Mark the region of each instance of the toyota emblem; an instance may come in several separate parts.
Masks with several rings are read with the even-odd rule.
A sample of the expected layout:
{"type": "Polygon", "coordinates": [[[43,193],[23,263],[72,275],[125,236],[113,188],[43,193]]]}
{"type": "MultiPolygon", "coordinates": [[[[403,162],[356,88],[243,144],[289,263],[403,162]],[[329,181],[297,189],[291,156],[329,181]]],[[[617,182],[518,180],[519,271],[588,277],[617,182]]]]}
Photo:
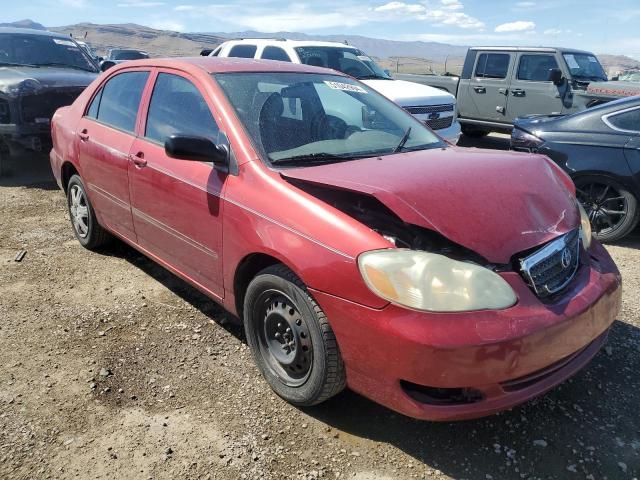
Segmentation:
{"type": "Polygon", "coordinates": [[[563,269],[567,269],[571,264],[572,259],[572,255],[571,251],[567,248],[566,248],[562,251],[561,258],[561,264],[563,268],[563,269]]]}

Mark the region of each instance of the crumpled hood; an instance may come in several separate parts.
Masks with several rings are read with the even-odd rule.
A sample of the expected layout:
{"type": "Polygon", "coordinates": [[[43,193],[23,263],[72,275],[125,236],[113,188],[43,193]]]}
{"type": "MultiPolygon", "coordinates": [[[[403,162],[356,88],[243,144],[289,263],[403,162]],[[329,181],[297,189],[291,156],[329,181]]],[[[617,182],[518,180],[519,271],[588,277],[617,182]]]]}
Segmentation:
{"type": "Polygon", "coordinates": [[[418,83],[399,80],[364,80],[363,82],[383,95],[403,107],[414,106],[452,104],[456,103],[455,97],[447,92],[439,89],[418,83]]]}
{"type": "Polygon", "coordinates": [[[15,87],[27,79],[35,79],[39,85],[38,88],[46,89],[51,88],[78,87],[87,87],[98,75],[98,73],[88,72],[66,68],[52,67],[0,67],[0,92],[8,94],[10,87],[15,87]]]}
{"type": "Polygon", "coordinates": [[[574,197],[551,161],[540,155],[470,149],[446,148],[393,155],[311,167],[281,170],[282,177],[364,193],[374,196],[405,222],[437,231],[449,239],[476,252],[491,262],[504,264],[509,262],[513,255],[546,242],[579,226],[579,216],[574,197]]]}

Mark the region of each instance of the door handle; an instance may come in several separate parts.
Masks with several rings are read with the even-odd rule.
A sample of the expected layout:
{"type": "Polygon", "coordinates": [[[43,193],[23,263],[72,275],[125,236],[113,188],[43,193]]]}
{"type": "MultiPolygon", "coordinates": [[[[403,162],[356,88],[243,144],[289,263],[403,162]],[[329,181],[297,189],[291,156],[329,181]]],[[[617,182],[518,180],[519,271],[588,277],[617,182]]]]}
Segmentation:
{"type": "Polygon", "coordinates": [[[516,89],[512,90],[512,95],[518,97],[524,97],[526,94],[525,90],[521,89],[516,89]]]}
{"type": "Polygon", "coordinates": [[[482,86],[473,86],[474,91],[477,93],[483,94],[486,93],[486,88],[482,86]]]}
{"type": "Polygon", "coordinates": [[[146,166],[147,162],[144,158],[144,154],[143,152],[139,152],[134,155],[133,154],[129,155],[129,159],[138,167],[141,168],[146,166]]]}
{"type": "Polygon", "coordinates": [[[82,129],[78,134],[78,136],[82,142],[87,141],[89,138],[88,131],[87,129],[82,129]]]}

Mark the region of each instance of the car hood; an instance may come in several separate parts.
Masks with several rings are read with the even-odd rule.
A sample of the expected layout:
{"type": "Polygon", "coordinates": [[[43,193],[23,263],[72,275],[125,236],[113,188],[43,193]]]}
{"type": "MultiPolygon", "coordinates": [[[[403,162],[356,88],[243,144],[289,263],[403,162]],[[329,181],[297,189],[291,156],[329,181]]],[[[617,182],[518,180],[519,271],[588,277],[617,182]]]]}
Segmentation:
{"type": "Polygon", "coordinates": [[[451,148],[406,153],[303,168],[287,169],[280,172],[283,177],[341,189],[364,193],[375,197],[405,222],[436,231],[452,241],[476,252],[491,262],[504,264],[509,263],[513,255],[539,245],[579,226],[579,216],[574,198],[557,169],[546,157],[520,153],[451,148]]]}
{"type": "Polygon", "coordinates": [[[455,104],[456,101],[454,96],[442,90],[422,84],[400,80],[364,80],[363,82],[383,95],[403,107],[412,106],[455,104]]]}
{"type": "Polygon", "coordinates": [[[607,81],[605,82],[591,82],[587,88],[587,94],[594,94],[618,96],[624,97],[627,96],[633,96],[640,95],[640,83],[629,82],[625,81],[607,81]]]}
{"type": "Polygon", "coordinates": [[[552,126],[563,122],[567,117],[567,115],[557,114],[559,115],[533,115],[518,117],[514,122],[514,126],[526,131],[531,132],[539,129],[546,130],[552,126]]]}
{"type": "Polygon", "coordinates": [[[98,73],[88,72],[73,69],[57,67],[0,67],[0,92],[10,94],[14,91],[12,87],[16,87],[26,80],[36,80],[35,86],[31,84],[30,89],[46,88],[87,87],[98,75],[98,73]]]}

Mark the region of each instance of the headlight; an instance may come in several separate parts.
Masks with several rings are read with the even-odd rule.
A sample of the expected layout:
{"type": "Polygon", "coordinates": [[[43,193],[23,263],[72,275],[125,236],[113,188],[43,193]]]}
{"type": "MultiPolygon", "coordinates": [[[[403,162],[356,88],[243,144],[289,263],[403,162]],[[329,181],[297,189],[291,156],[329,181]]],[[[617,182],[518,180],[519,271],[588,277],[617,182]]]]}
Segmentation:
{"type": "Polygon", "coordinates": [[[490,309],[503,309],[514,305],[517,299],[513,290],[503,278],[486,268],[473,264],[454,260],[438,254],[404,249],[388,249],[365,252],[358,257],[359,268],[366,284],[377,295],[395,304],[422,311],[443,312],[457,312],[490,309]]]}
{"type": "Polygon", "coordinates": [[[590,221],[588,216],[583,206],[582,206],[579,201],[577,203],[580,214],[581,224],[581,237],[584,248],[588,249],[591,244],[592,238],[592,230],[590,221]]]}
{"type": "Polygon", "coordinates": [[[537,150],[544,142],[543,140],[532,134],[526,132],[517,128],[513,128],[511,135],[511,148],[516,149],[527,149],[531,151],[537,150]]]}

